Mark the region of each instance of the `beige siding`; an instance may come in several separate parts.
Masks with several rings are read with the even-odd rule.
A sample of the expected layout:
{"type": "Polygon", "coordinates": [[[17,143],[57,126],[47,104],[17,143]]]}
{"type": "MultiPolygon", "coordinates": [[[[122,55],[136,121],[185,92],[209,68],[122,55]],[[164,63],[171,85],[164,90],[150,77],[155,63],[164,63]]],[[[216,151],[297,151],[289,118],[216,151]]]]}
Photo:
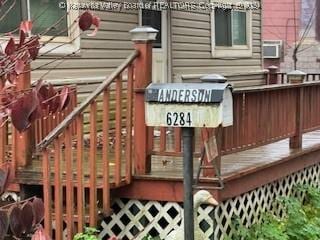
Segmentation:
{"type": "MultiPolygon", "coordinates": [[[[261,71],[262,62],[261,59],[261,10],[254,11],[252,22],[253,30],[252,37],[253,37],[252,46],[253,52],[252,57],[242,58],[218,59],[212,57],[211,50],[211,20],[209,11],[200,11],[192,12],[172,10],[168,16],[171,17],[171,37],[172,73],[175,80],[180,81],[185,76],[196,74],[219,73],[236,75],[240,73],[251,71],[261,71]]],[[[50,64],[52,58],[46,57],[36,61],[32,64],[32,68],[41,68],[33,72],[32,76],[34,80],[38,79],[46,73],[45,79],[88,78],[100,77],[108,75],[114,69],[129,55],[133,48],[129,31],[138,25],[138,11],[122,12],[95,12],[102,20],[97,36],[91,38],[82,33],[80,48],[81,46],[81,52],[76,56],[70,57],[50,64]],[[48,74],[49,69],[54,69],[48,74]]],[[[263,74],[246,75],[242,74],[235,78],[236,85],[255,85],[263,83],[263,74]]]]}
{"type": "MultiPolygon", "coordinates": [[[[244,72],[240,73],[225,73],[224,75],[228,80],[228,81],[233,87],[238,88],[236,87],[253,86],[262,85],[266,83],[266,72],[264,69],[263,71],[259,70],[257,71],[249,71],[245,73],[244,72]]],[[[182,81],[187,82],[200,82],[200,77],[204,74],[183,74],[185,75],[181,75],[182,81]]]]}
{"type": "MultiPolygon", "coordinates": [[[[252,48],[253,52],[252,57],[240,58],[231,58],[227,59],[219,58],[213,58],[211,52],[211,17],[209,11],[199,11],[193,12],[172,10],[171,13],[172,24],[171,28],[172,32],[172,71],[174,79],[177,81],[188,79],[195,79],[188,77],[188,75],[213,73],[229,74],[237,75],[237,73],[252,71],[261,71],[262,66],[261,47],[261,11],[259,10],[253,11],[252,18],[252,48]]],[[[256,85],[265,83],[263,74],[254,74],[246,75],[242,74],[236,78],[231,76],[229,80],[233,80],[236,86],[249,85],[256,85]]]]}
{"type": "Polygon", "coordinates": [[[45,76],[45,79],[58,79],[86,77],[93,77],[106,76],[119,65],[132,52],[133,48],[129,31],[138,25],[138,16],[137,11],[125,12],[105,12],[93,12],[101,18],[101,25],[96,37],[88,37],[85,33],[81,35],[81,40],[80,44],[81,50],[78,56],[71,57],[46,65],[53,60],[49,57],[44,57],[32,63],[32,68],[41,68],[33,72],[32,76],[34,80],[39,79],[42,75],[47,73],[49,69],[54,68],[49,74],[45,76]],[[55,67],[58,63],[59,65],[55,67]]]}

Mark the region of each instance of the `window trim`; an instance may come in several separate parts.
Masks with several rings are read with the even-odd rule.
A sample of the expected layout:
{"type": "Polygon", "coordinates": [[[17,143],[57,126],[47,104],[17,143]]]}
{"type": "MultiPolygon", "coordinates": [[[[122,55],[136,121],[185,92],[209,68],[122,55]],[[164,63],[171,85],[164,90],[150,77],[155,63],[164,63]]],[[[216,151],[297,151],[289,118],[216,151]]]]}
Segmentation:
{"type": "MultiPolygon", "coordinates": [[[[76,51],[80,49],[80,41],[81,37],[80,34],[80,30],[77,24],[75,24],[72,28],[68,30],[68,36],[65,36],[57,37],[46,45],[40,48],[39,53],[40,54],[42,54],[48,52],[46,55],[49,56],[58,56],[71,54],[76,51]],[[64,43],[68,44],[58,47],[60,45],[64,43]],[[66,43],[71,41],[73,39],[74,39],[71,43],[66,43]],[[74,37],[79,36],[76,38],[74,37]]],[[[68,27],[77,19],[79,15],[79,11],[77,10],[68,10],[68,7],[72,5],[73,4],[78,4],[80,0],[66,0],[67,3],[67,11],[69,11],[69,15],[67,17],[67,23],[68,27]]],[[[9,38],[7,37],[2,37],[0,39],[3,50],[6,44],[6,43],[9,38]],[[4,42],[1,41],[4,40],[4,42]]],[[[40,41],[40,43],[44,42],[49,40],[52,36],[41,36],[40,41]]],[[[29,12],[30,7],[28,5],[28,18],[30,18],[30,10],[29,12]]],[[[79,55],[79,52],[76,54],[74,55],[79,55]]]]}
{"type": "MultiPolygon", "coordinates": [[[[252,10],[241,10],[246,12],[246,33],[247,45],[243,45],[223,46],[216,46],[215,41],[215,13],[214,8],[211,12],[211,53],[213,58],[218,58],[239,57],[252,57],[252,10]]],[[[218,2],[223,2],[223,0],[218,0],[218,2]]],[[[242,11],[240,10],[234,10],[237,11],[242,11]]]]}

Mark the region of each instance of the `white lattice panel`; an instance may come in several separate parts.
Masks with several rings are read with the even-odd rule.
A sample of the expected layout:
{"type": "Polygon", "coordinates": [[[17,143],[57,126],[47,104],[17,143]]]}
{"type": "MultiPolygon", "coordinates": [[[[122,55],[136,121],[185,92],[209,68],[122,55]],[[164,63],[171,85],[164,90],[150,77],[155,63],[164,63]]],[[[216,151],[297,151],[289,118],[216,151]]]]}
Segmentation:
{"type": "MultiPolygon", "coordinates": [[[[233,215],[239,216],[243,223],[248,226],[255,222],[260,220],[261,213],[267,211],[272,211],[278,215],[283,215],[283,209],[273,204],[277,196],[288,196],[293,193],[292,189],[297,184],[310,184],[315,186],[319,186],[320,170],[320,164],[318,164],[288,176],[278,181],[268,184],[237,197],[225,201],[215,208],[208,206],[201,207],[198,212],[198,217],[200,226],[208,239],[223,240],[225,236],[230,235],[230,225],[233,215]]],[[[183,214],[183,210],[180,204],[169,202],[144,201],[123,199],[117,199],[113,206],[115,211],[113,215],[102,222],[100,237],[106,239],[110,236],[115,235],[119,236],[122,240],[133,239],[139,239],[148,234],[155,236],[160,236],[162,240],[173,229],[179,226],[183,214]]]]}

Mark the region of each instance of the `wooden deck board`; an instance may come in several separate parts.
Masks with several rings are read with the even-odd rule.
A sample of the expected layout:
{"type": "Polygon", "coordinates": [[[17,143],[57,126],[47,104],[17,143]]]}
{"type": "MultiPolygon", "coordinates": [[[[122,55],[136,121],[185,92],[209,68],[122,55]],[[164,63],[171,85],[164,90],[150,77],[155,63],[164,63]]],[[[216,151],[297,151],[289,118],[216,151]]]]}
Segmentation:
{"type": "MultiPolygon", "coordinates": [[[[38,157],[33,160],[31,165],[25,168],[21,168],[17,170],[17,182],[23,184],[38,184],[42,182],[42,170],[41,157],[38,157]]],[[[102,177],[103,179],[102,172],[103,172],[102,167],[103,163],[102,162],[102,153],[100,149],[97,154],[97,180],[98,188],[102,188],[102,177]]],[[[83,161],[84,181],[84,185],[88,185],[89,175],[90,177],[89,170],[89,161],[83,161]]],[[[65,183],[65,179],[66,171],[65,173],[66,166],[65,162],[63,158],[64,154],[62,154],[61,167],[61,171],[63,176],[63,180],[65,183]]],[[[110,160],[109,165],[111,173],[114,172],[114,165],[115,167],[114,158],[114,154],[112,153],[109,158],[110,160]]],[[[75,160],[76,152],[73,148],[73,158],[74,162],[73,167],[74,167],[73,176],[74,180],[76,180],[76,167],[75,160]]],[[[122,175],[125,176],[125,158],[122,153],[122,175]]],[[[89,148],[85,148],[84,155],[84,159],[88,160],[89,154],[89,148]]],[[[52,159],[50,162],[50,166],[53,171],[54,168],[54,163],[52,159]]],[[[114,181],[114,175],[112,174],[110,176],[110,182],[113,183],[114,181]]],[[[52,181],[54,175],[52,173],[52,181]]]]}
{"type": "MultiPolygon", "coordinates": [[[[302,152],[318,145],[320,146],[320,130],[303,134],[303,144],[302,149],[289,149],[289,139],[282,140],[277,142],[247,150],[222,156],[222,162],[221,171],[223,178],[231,177],[246,171],[251,171],[257,168],[275,163],[294,154],[302,153],[302,152]]],[[[183,166],[182,158],[178,157],[156,156],[152,156],[152,169],[149,175],[138,176],[139,178],[158,179],[182,180],[183,166]]],[[[42,180],[41,160],[34,160],[32,165],[24,169],[19,169],[17,173],[17,179],[19,183],[28,184],[39,184],[42,180]]],[[[98,185],[100,186],[102,182],[101,168],[102,164],[101,155],[101,150],[99,150],[97,158],[98,174],[98,185]]],[[[89,177],[88,162],[84,160],[85,179],[89,177]]],[[[199,159],[195,158],[194,161],[194,174],[196,175],[199,163],[199,159]]],[[[114,182],[113,168],[114,164],[112,159],[110,165],[111,170],[110,181],[114,182]]],[[[125,171],[125,161],[124,156],[122,157],[123,165],[122,171],[125,171]]],[[[62,162],[62,169],[64,169],[64,162],[62,162]]],[[[75,170],[73,174],[77,174],[75,170]]]]}
{"type": "MultiPolygon", "coordinates": [[[[303,144],[302,149],[289,149],[289,139],[282,140],[277,142],[258,147],[240,152],[230,154],[222,156],[221,164],[221,173],[223,177],[225,177],[236,174],[245,170],[247,170],[276,162],[289,156],[315,146],[315,145],[320,144],[320,130],[312,132],[303,135],[303,144]]],[[[149,176],[145,176],[143,177],[159,178],[165,176],[169,178],[182,178],[183,167],[182,159],[178,157],[174,157],[154,156],[152,160],[152,170],[149,176]]],[[[194,173],[196,173],[199,163],[198,159],[194,159],[194,173]]]]}

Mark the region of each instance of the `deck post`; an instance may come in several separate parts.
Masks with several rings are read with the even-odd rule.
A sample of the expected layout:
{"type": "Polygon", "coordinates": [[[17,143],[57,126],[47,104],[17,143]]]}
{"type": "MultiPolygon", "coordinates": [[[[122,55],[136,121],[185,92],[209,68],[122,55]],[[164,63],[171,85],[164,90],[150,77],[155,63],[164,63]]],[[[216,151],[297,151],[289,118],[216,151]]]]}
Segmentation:
{"type": "Polygon", "coordinates": [[[295,89],[297,90],[296,97],[296,115],[295,119],[293,119],[295,122],[295,134],[294,136],[290,138],[290,144],[289,142],[290,148],[300,148],[302,147],[302,143],[303,125],[303,110],[304,92],[304,88],[301,86],[295,89]]]}
{"type": "MultiPolygon", "coordinates": [[[[23,167],[27,166],[30,162],[32,158],[32,151],[35,145],[34,140],[33,127],[30,128],[22,133],[18,132],[18,130],[14,129],[13,130],[14,143],[13,148],[15,159],[14,159],[16,166],[14,167],[23,167]]],[[[19,75],[17,81],[17,91],[21,91],[30,88],[31,84],[31,78],[30,65],[25,66],[25,72],[19,75]]]]}
{"type": "Polygon", "coordinates": [[[278,82],[277,72],[278,68],[277,66],[271,65],[273,66],[269,66],[268,69],[269,71],[267,84],[269,85],[272,84],[277,84],[278,82]]]}
{"type": "Polygon", "coordinates": [[[147,86],[152,82],[152,41],[155,40],[158,31],[150,27],[138,27],[130,31],[132,35],[132,40],[134,43],[135,49],[139,51],[139,55],[135,62],[135,70],[134,93],[134,122],[133,126],[134,130],[134,145],[135,143],[134,152],[134,170],[136,174],[144,174],[150,172],[151,168],[151,144],[148,140],[151,135],[145,122],[145,112],[144,91],[147,86]]]}
{"type": "Polygon", "coordinates": [[[221,171],[221,153],[222,137],[223,130],[222,126],[218,126],[217,128],[212,128],[202,129],[202,137],[204,141],[209,141],[209,139],[215,137],[217,146],[217,154],[218,154],[215,159],[208,159],[207,154],[204,155],[204,166],[206,167],[203,171],[203,176],[206,177],[215,177],[220,175],[221,171]],[[213,169],[213,164],[216,164],[216,170],[214,167],[213,169]],[[214,161],[214,163],[211,162],[214,161]]]}

